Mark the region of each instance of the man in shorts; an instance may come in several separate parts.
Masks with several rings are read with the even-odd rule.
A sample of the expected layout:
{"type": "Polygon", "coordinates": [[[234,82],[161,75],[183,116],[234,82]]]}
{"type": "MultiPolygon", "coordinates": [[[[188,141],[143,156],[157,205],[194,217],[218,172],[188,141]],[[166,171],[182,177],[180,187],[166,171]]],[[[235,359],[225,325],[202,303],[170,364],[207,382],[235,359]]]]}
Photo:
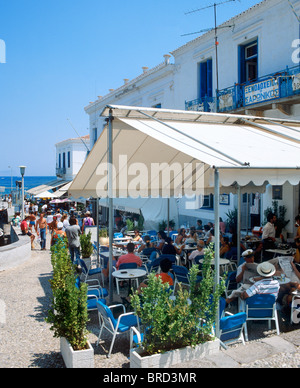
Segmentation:
{"type": "Polygon", "coordinates": [[[37,230],[37,235],[40,236],[41,240],[41,250],[46,250],[46,244],[47,226],[47,221],[44,217],[44,214],[42,213],[41,212],[40,217],[36,224],[37,229],[39,228],[39,231],[37,230]]]}
{"type": "Polygon", "coordinates": [[[26,235],[30,237],[31,241],[31,249],[34,249],[34,243],[35,237],[28,229],[28,225],[27,221],[31,218],[28,216],[21,222],[21,226],[20,224],[22,235],[26,235]]]}

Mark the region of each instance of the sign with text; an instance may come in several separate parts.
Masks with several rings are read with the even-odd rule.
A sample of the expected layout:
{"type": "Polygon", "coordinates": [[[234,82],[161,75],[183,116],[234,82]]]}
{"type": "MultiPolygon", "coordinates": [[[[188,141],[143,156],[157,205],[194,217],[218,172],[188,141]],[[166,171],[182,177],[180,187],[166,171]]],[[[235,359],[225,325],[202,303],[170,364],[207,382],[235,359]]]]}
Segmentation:
{"type": "Polygon", "coordinates": [[[280,97],[278,81],[273,78],[253,84],[245,86],[244,89],[244,96],[245,106],[254,104],[278,98],[280,97]]]}

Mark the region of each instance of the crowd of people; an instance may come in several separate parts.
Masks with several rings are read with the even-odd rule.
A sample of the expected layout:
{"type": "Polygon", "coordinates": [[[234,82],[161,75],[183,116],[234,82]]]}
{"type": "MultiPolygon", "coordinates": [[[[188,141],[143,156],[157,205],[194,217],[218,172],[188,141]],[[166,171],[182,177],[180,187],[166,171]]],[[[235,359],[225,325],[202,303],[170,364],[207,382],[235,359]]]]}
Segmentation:
{"type": "Polygon", "coordinates": [[[22,234],[30,237],[32,249],[36,249],[35,240],[37,240],[41,250],[44,251],[47,249],[47,239],[50,235],[50,245],[51,247],[61,241],[67,246],[70,252],[72,262],[77,263],[80,257],[80,236],[84,231],[85,227],[95,225],[94,221],[89,210],[85,211],[85,215],[82,220],[76,217],[73,210],[68,211],[59,209],[53,210],[49,205],[45,204],[39,208],[38,205],[31,203],[26,203],[25,210],[25,216],[23,220],[21,220],[20,213],[16,213],[14,218],[12,220],[13,226],[20,226],[22,234]]]}

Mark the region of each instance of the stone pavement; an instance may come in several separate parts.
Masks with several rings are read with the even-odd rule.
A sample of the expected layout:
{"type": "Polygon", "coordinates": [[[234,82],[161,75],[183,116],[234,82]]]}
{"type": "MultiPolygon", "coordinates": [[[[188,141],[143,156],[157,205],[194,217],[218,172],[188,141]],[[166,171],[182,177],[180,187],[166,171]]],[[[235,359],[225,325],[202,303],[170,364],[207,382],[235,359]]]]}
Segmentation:
{"type": "Polygon", "coordinates": [[[279,336],[275,335],[267,338],[263,338],[257,341],[249,342],[244,346],[240,344],[237,346],[228,347],[228,350],[221,350],[219,354],[200,360],[175,366],[174,368],[178,367],[183,368],[238,368],[300,368],[300,330],[295,330],[287,333],[283,333],[279,336]]]}

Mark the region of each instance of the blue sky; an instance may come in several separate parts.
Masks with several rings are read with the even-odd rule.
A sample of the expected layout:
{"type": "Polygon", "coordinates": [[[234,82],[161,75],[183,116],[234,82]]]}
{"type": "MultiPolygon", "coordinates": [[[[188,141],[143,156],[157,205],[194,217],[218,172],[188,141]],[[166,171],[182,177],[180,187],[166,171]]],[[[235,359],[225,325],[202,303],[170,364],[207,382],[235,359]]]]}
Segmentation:
{"type": "MultiPolygon", "coordinates": [[[[124,78],[133,79],[142,73],[142,66],[154,67],[163,61],[163,55],[179,47],[198,35],[182,37],[183,34],[194,32],[214,26],[213,7],[185,16],[188,11],[212,5],[215,1],[203,0],[143,0],[116,0],[109,2],[101,0],[0,0],[0,38],[6,44],[6,63],[0,63],[0,122],[1,144],[0,175],[11,175],[8,166],[12,166],[14,176],[19,174],[18,165],[27,165],[27,176],[39,175],[46,176],[55,175],[55,143],[76,135],[70,121],[80,135],[88,135],[88,118],[83,108],[100,95],[108,94],[108,89],[122,86],[124,78]]],[[[260,2],[256,0],[242,0],[229,2],[218,7],[218,24],[260,2]]]]}

